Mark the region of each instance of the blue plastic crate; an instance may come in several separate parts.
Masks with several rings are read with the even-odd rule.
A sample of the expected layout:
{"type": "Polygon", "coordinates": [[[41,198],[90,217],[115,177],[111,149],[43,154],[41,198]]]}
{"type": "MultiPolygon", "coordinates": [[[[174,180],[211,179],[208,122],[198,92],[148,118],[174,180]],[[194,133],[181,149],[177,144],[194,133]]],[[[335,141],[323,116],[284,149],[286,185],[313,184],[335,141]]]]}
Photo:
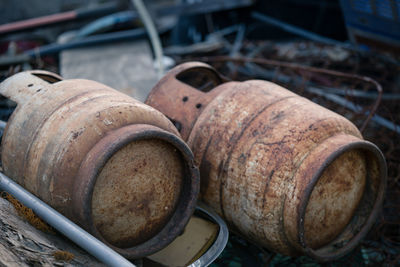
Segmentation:
{"type": "Polygon", "coordinates": [[[363,37],[373,41],[382,42],[392,46],[400,47],[400,0],[341,0],[341,5],[349,34],[352,41],[357,43],[358,37],[363,37]]]}
{"type": "Polygon", "coordinates": [[[373,10],[372,8],[371,1],[369,0],[356,0],[352,1],[352,7],[355,11],[369,14],[373,14],[373,10]]]}
{"type": "Polygon", "coordinates": [[[395,4],[395,2],[391,0],[380,0],[375,2],[376,8],[376,12],[379,17],[383,17],[392,20],[396,20],[396,10],[392,8],[392,4],[395,4]]]}

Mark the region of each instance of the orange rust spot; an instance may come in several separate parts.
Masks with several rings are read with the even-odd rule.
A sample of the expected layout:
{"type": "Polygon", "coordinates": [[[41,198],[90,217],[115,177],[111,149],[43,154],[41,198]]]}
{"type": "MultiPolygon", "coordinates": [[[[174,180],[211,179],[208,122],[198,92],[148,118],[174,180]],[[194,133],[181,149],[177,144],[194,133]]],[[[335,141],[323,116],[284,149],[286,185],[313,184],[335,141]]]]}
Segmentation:
{"type": "Polygon", "coordinates": [[[21,203],[15,198],[13,196],[6,192],[1,192],[1,197],[9,201],[15,208],[19,216],[23,217],[28,222],[37,229],[47,233],[55,234],[55,230],[49,225],[37,216],[32,210],[32,209],[28,208],[21,203]]]}
{"type": "Polygon", "coordinates": [[[56,260],[70,262],[75,257],[74,254],[71,253],[67,251],[63,251],[59,250],[52,253],[53,256],[56,260]]]}

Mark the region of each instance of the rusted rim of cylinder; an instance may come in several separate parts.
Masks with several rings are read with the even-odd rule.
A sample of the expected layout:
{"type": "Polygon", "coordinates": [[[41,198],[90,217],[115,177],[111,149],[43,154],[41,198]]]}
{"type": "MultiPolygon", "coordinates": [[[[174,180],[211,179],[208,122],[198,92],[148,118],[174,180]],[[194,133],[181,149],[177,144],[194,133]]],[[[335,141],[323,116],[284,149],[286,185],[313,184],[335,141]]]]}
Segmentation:
{"type": "Polygon", "coordinates": [[[382,152],[373,144],[367,141],[353,142],[340,148],[330,155],[321,167],[315,173],[310,182],[304,190],[304,197],[298,209],[298,224],[299,234],[298,236],[300,244],[303,248],[305,253],[316,260],[323,262],[335,260],[343,256],[353,249],[359,244],[360,240],[364,238],[375,223],[382,206],[387,177],[387,166],[382,152]],[[327,167],[340,156],[344,153],[354,149],[359,149],[366,152],[370,152],[377,162],[379,169],[379,187],[375,192],[368,192],[367,186],[371,184],[371,177],[367,172],[367,182],[365,191],[356,211],[352,219],[340,235],[328,244],[318,249],[312,249],[306,244],[304,227],[306,210],[312,192],[319,179],[327,167]],[[368,200],[371,201],[370,197],[374,197],[373,203],[372,207],[368,210],[368,216],[366,220],[357,220],[357,213],[362,212],[363,208],[368,205],[368,200]],[[339,240],[343,240],[342,246],[338,246],[339,240]],[[344,238],[349,234],[352,236],[348,239],[344,238]]]}
{"type": "Polygon", "coordinates": [[[72,203],[76,218],[85,228],[100,239],[110,247],[125,257],[132,259],[151,254],[163,248],[171,242],[181,233],[193,213],[199,191],[199,173],[193,162],[193,155],[189,148],[181,139],[174,135],[157,127],[143,124],[135,124],[120,128],[109,133],[95,145],[87,155],[80,168],[74,185],[74,189],[72,203]],[[180,151],[185,167],[181,194],[175,210],[167,224],[154,236],[142,243],[129,248],[119,248],[107,242],[101,235],[94,225],[92,215],[92,197],[94,188],[98,175],[107,161],[120,149],[133,141],[144,140],[147,139],[155,139],[162,140],[172,145],[180,151]]]}

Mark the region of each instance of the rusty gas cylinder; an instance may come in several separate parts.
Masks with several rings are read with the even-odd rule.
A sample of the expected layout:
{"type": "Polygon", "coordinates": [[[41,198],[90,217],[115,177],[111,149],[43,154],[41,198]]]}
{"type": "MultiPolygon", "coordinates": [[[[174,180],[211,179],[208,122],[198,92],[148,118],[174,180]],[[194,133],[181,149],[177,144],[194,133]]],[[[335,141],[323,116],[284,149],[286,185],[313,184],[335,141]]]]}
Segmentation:
{"type": "Polygon", "coordinates": [[[199,189],[199,176],[197,168],[193,164],[193,155],[171,122],[158,111],[132,98],[102,84],[87,80],[64,80],[52,73],[41,71],[32,71],[15,74],[0,85],[0,94],[18,104],[8,122],[2,140],[1,158],[5,174],[69,218],[76,222],[116,251],[129,258],[136,258],[153,253],[164,247],[182,232],[194,209],[199,189]]]}
{"type": "Polygon", "coordinates": [[[195,163],[199,166],[201,181],[200,197],[226,219],[232,230],[269,249],[288,255],[306,254],[322,261],[334,260],[353,249],[366,234],[375,221],[381,205],[386,182],[386,163],[380,150],[373,144],[364,140],[356,127],[345,118],[273,83],[259,80],[251,80],[243,82],[227,82],[207,64],[192,62],[177,66],[161,79],[151,92],[146,102],[168,116],[180,129],[182,135],[194,153],[195,163]],[[205,85],[201,91],[199,81],[205,85]]]}

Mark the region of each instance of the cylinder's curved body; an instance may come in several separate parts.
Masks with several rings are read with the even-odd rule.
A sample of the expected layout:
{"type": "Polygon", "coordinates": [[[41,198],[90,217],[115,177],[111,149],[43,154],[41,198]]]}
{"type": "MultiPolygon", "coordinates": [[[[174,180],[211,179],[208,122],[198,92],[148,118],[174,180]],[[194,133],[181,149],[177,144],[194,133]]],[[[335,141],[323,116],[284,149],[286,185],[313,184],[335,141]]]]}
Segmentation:
{"type": "Polygon", "coordinates": [[[287,255],[307,254],[320,260],[331,260],[341,256],[355,247],[373,224],[381,206],[386,182],[386,164],[381,152],[374,144],[364,140],[356,127],[345,118],[279,86],[270,82],[255,80],[243,82],[224,82],[208,65],[197,63],[185,63],[174,68],[154,87],[146,102],[165,114],[181,128],[181,133],[195,155],[195,162],[199,165],[201,180],[201,198],[225,218],[232,229],[263,246],[287,255]],[[206,73],[206,81],[213,83],[215,87],[206,94],[180,81],[191,76],[197,78],[206,73]]]}
{"type": "Polygon", "coordinates": [[[0,94],[16,102],[17,106],[7,124],[2,141],[2,162],[5,174],[13,179],[59,211],[79,224],[121,254],[129,258],[137,258],[154,252],[164,247],[182,232],[194,209],[199,187],[198,171],[193,165],[193,156],[190,150],[180,138],[179,134],[171,122],[158,111],[130,97],[97,82],[85,80],[63,80],[55,74],[39,71],[18,73],[4,81],[0,86],[0,94]]]}

